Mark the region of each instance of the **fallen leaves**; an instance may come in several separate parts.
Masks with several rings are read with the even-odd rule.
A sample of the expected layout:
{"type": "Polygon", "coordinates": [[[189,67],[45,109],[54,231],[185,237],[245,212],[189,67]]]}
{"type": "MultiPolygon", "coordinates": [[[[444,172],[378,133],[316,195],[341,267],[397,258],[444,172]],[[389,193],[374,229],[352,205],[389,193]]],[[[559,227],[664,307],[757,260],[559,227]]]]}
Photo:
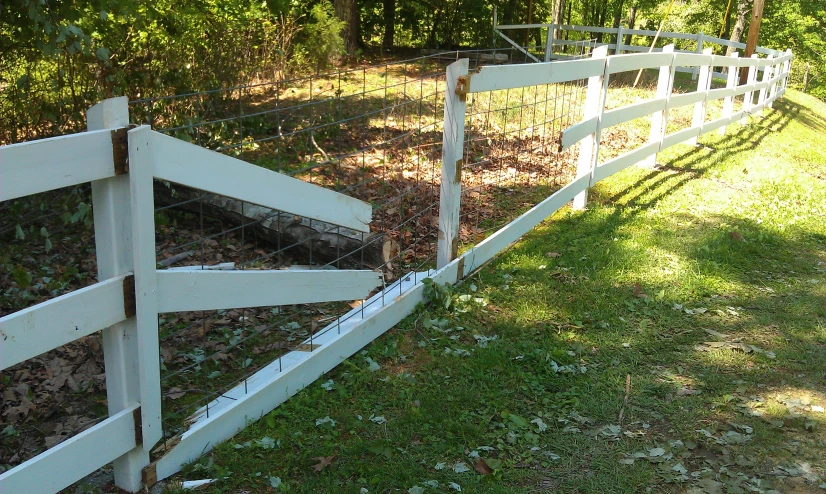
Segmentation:
{"type": "Polygon", "coordinates": [[[704,342],[701,344],[695,345],[694,350],[702,352],[707,352],[720,349],[725,349],[742,352],[748,354],[754,353],[763,355],[770,359],[775,359],[776,357],[775,353],[771,351],[763,349],[755,345],[746,344],[741,342],[704,342]]]}
{"type": "Polygon", "coordinates": [[[335,456],[330,456],[326,457],[322,456],[313,458],[313,460],[317,460],[317,464],[313,465],[312,468],[316,473],[320,473],[323,469],[329,466],[334,462],[337,456],[333,455],[335,456]]]}
{"type": "Polygon", "coordinates": [[[479,457],[476,461],[473,466],[474,466],[475,471],[482,475],[489,475],[493,473],[493,469],[487,463],[484,458],[479,457]]]}

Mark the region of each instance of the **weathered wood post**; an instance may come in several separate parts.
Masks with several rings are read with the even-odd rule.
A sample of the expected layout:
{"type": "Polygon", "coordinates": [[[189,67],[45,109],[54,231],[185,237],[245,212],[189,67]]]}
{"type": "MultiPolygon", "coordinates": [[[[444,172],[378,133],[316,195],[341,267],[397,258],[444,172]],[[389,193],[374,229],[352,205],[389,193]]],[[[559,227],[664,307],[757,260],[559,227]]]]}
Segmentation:
{"type": "MultiPolygon", "coordinates": [[[[604,109],[605,97],[604,73],[601,75],[593,76],[588,79],[588,83],[583,113],[583,120],[601,116],[604,109]]],[[[594,133],[588,135],[580,141],[577,172],[577,177],[591,174],[598,158],[599,150],[599,122],[594,133]]],[[[587,204],[587,189],[574,196],[573,209],[584,209],[587,204]]],[[[607,58],[607,46],[599,46],[592,51],[592,58],[607,58]]]]}
{"type": "MultiPolygon", "coordinates": [[[[658,81],[655,99],[667,99],[672,92],[674,77],[673,56],[669,65],[661,66],[659,70],[658,81]]],[[[662,143],[663,138],[666,131],[668,110],[665,107],[663,110],[655,112],[651,115],[651,125],[649,137],[649,143],[662,143]]],[[[656,164],[656,152],[643,160],[640,164],[646,167],[654,167],[656,164]]],[[[662,53],[674,53],[675,46],[672,43],[663,47],[662,53]]]]}
{"type": "MultiPolygon", "coordinates": [[[[91,182],[98,277],[98,282],[133,272],[132,234],[130,210],[131,197],[129,176],[124,169],[122,174],[115,177],[91,182]]],[[[133,311],[128,319],[102,331],[108,411],[111,417],[132,405],[141,402],[141,384],[139,376],[137,324],[133,311]]],[[[128,102],[126,96],[104,100],[87,110],[87,130],[113,129],[113,139],[119,139],[119,150],[126,159],[126,134],[129,123],[128,102]]],[[[138,492],[141,488],[141,471],[149,462],[149,452],[139,445],[113,462],[115,486],[130,492],[138,492]]],[[[134,301],[134,278],[128,276],[124,285],[124,296],[130,296],[134,301]]],[[[142,420],[139,415],[135,420],[139,426],[142,420]]]]}
{"type": "Polygon", "coordinates": [[[458,252],[461,190],[461,173],[463,161],[463,148],[467,90],[469,85],[468,72],[468,59],[460,59],[447,67],[446,77],[441,180],[440,193],[439,226],[437,252],[437,267],[442,268],[456,258],[458,252]]]}
{"type": "MultiPolygon", "coordinates": [[[[737,70],[738,65],[730,65],[728,68],[727,80],[726,85],[726,89],[733,92],[737,84],[739,70],[737,70]]],[[[734,101],[734,95],[729,95],[724,98],[722,113],[723,117],[731,117],[733,111],[734,101]]],[[[718,129],[718,135],[724,135],[726,130],[726,125],[724,125],[718,129]]],[[[739,53],[733,52],[730,57],[735,58],[739,58],[739,53]]]]}
{"type": "MultiPolygon", "coordinates": [[[[701,66],[699,71],[697,92],[708,93],[712,79],[713,67],[713,61],[708,65],[701,66]]],[[[695,103],[692,121],[692,127],[701,128],[705,121],[706,110],[707,102],[705,96],[703,101],[695,103]]],[[[693,145],[697,145],[699,137],[695,136],[686,141],[687,144],[693,145]]],[[[703,55],[712,55],[712,49],[708,48],[703,50],[703,55]]]]}
{"type": "Polygon", "coordinates": [[[622,54],[623,38],[623,32],[624,30],[622,25],[618,25],[617,32],[614,55],[618,55],[622,54]]]}

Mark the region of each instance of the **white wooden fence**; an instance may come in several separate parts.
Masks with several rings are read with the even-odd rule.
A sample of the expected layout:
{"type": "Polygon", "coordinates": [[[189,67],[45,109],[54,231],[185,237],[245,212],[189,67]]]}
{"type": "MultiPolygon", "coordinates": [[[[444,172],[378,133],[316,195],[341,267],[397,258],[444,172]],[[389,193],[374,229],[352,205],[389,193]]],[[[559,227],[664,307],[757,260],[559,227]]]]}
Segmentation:
{"type": "Polygon", "coordinates": [[[88,110],[89,132],[0,147],[0,201],[91,181],[99,274],[98,283],[1,318],[0,370],[102,329],[110,418],[0,475],[0,492],[55,492],[113,461],[117,486],[132,492],[178,472],[182,466],[238,432],[251,420],[259,418],[398,323],[423,300],[425,277],[437,283],[455,283],[474,271],[571,200],[576,207],[585,207],[587,187],[633,164],[651,162],[660,150],[738,122],[746,123],[748,114],[758,114],[784,94],[792,57],[790,51],[778,57],[744,59],[700,53],[674,53],[671,45],[659,53],[606,56],[609,46],[597,47],[590,59],[488,67],[469,74],[467,58],[448,66],[446,95],[437,269],[421,273],[410,273],[366,300],[363,306],[339,318],[307,344],[308,351],[294,351],[257,372],[240,387],[228,391],[208,405],[210,413],[200,415],[164,456],[150,465],[149,452],[161,437],[158,313],[168,312],[361,299],[382,282],[380,273],[368,271],[250,271],[156,270],[152,180],[157,178],[366,232],[373,212],[369,204],[155,132],[146,126],[129,129],[126,98],[109,99],[88,110]],[[572,81],[589,79],[583,120],[562,132],[561,149],[579,145],[579,165],[577,178],[462,255],[457,255],[466,98],[468,94],[572,81]],[[642,69],[659,69],[656,98],[606,112],[605,103],[609,81],[614,74],[642,69]],[[605,128],[648,115],[653,119],[648,143],[604,163],[599,161],[600,135],[605,128]],[[670,109],[694,104],[692,127],[669,134],[665,132],[670,109]],[[674,75],[678,70],[699,68],[697,91],[673,95],[674,75]],[[713,67],[729,67],[726,88],[710,89],[713,67]],[[706,122],[706,103],[723,98],[723,116],[706,122]],[[738,86],[735,76],[739,67],[748,67],[748,81],[738,86]],[[733,98],[743,97],[742,110],[734,112],[733,98]]]}
{"type": "MultiPolygon", "coordinates": [[[[650,39],[656,38],[664,40],[685,40],[694,45],[694,51],[674,50],[678,52],[701,54],[712,45],[735,49],[735,53],[746,49],[746,44],[706,35],[702,32],[694,34],[663,31],[658,34],[657,31],[637,29],[630,29],[621,25],[616,28],[545,23],[533,24],[499,25],[496,10],[494,8],[493,28],[496,35],[535,62],[557,60],[563,60],[575,57],[554,53],[555,47],[580,46],[582,41],[562,39],[563,32],[599,34],[615,39],[613,43],[594,43],[594,47],[605,47],[614,55],[633,53],[662,52],[665,48],[650,48],[650,39]],[[546,31],[543,61],[542,60],[501,31],[504,30],[522,30],[525,29],[542,29],[546,31]],[[623,39],[627,36],[636,36],[645,38],[646,42],[641,45],[626,44],[623,39]]],[[[758,46],[755,50],[757,54],[775,57],[779,57],[784,54],[780,51],[758,46]]],[[[689,67],[680,66],[675,69],[679,72],[690,72],[696,80],[699,71],[689,67]]],[[[724,74],[717,72],[714,77],[725,78],[724,74]]]]}
{"type": "MultiPolygon", "coordinates": [[[[372,209],[369,204],[155,132],[146,126],[129,129],[126,97],[103,101],[88,111],[88,132],[0,147],[0,201],[91,181],[99,283],[0,318],[0,371],[75,340],[102,330],[110,418],[0,475],[0,493],[56,492],[113,461],[117,486],[134,492],[157,479],[156,465],[149,463],[149,450],[162,438],[158,314],[168,312],[364,299],[382,281],[380,273],[369,271],[258,270],[254,271],[156,270],[153,179],[158,178],[365,232],[369,231],[372,209]]],[[[242,408],[252,400],[267,402],[270,410],[285,397],[263,396],[265,388],[246,393],[245,401],[210,415],[212,428],[193,439],[184,436],[175,450],[187,452],[175,466],[162,471],[163,478],[180,469],[181,464],[200,455],[206,444],[212,444],[237,432],[247,419],[260,416],[262,406],[242,408]]],[[[294,384],[286,396],[320,376],[311,372],[311,377],[294,384]]]]}

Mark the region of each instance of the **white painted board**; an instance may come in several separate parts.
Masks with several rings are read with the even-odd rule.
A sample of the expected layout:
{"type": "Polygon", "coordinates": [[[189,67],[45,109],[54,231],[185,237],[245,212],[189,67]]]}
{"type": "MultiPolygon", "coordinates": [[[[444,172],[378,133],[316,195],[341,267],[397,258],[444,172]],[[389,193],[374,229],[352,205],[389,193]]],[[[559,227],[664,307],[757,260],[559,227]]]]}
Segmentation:
{"type": "Polygon", "coordinates": [[[158,150],[154,146],[153,132],[147,125],[128,131],[129,150],[132,233],[132,246],[135,283],[136,325],[142,422],[143,449],[149,452],[162,437],[161,414],[160,366],[157,287],[155,274],[156,266],[153,177],[152,173],[158,150]]]}
{"type": "Polygon", "coordinates": [[[598,122],[598,115],[590,118],[573,125],[562,132],[561,145],[561,150],[564,150],[579,142],[587,136],[593,134],[596,130],[598,122]]]}
{"type": "Polygon", "coordinates": [[[123,288],[125,276],[120,276],[83,288],[79,289],[0,318],[0,370],[4,369],[58,347],[101,330],[126,319],[124,307],[124,295],[123,288]]]}
{"type": "Polygon", "coordinates": [[[360,200],[218,153],[153,131],[152,138],[155,156],[154,177],[278,210],[350,228],[362,232],[369,232],[369,226],[372,216],[372,206],[360,200]]]}
{"type": "Polygon", "coordinates": [[[675,53],[646,53],[644,54],[629,54],[613,56],[608,58],[607,67],[606,72],[610,74],[641,69],[653,68],[657,68],[671,64],[675,53]]]}
{"type": "Polygon", "coordinates": [[[584,79],[603,74],[605,58],[554,62],[512,65],[502,65],[481,67],[478,73],[470,75],[470,83],[469,92],[474,93],[572,81],[584,79]]]}
{"type": "Polygon", "coordinates": [[[0,493],[52,494],[63,489],[131,450],[136,446],[133,414],[140,406],[135,404],[112,416],[100,423],[51,448],[45,452],[5,472],[0,475],[0,493]]]}
{"type": "Polygon", "coordinates": [[[0,150],[0,202],[55,189],[115,176],[111,130],[106,129],[2,146],[0,150]]]}
{"type": "Polygon", "coordinates": [[[597,167],[594,171],[594,177],[592,185],[624,169],[641,161],[649,156],[656,154],[659,149],[660,141],[655,141],[644,145],[634,150],[607,161],[603,164],[597,167]]]}
{"type": "Polygon", "coordinates": [[[646,116],[665,109],[667,98],[662,97],[638,103],[603,112],[601,123],[601,128],[605,129],[615,125],[646,116]]]}
{"type": "Polygon", "coordinates": [[[375,288],[381,285],[382,277],[379,272],[364,270],[157,270],[158,312],[173,312],[256,307],[274,305],[287,305],[363,299],[375,288]]]}

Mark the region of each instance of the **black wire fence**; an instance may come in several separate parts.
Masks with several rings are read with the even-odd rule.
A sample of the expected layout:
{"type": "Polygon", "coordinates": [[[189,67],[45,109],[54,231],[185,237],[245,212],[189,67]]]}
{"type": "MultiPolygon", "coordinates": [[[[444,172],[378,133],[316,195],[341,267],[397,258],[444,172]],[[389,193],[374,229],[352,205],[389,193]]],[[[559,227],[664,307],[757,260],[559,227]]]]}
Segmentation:
{"type": "MultiPolygon", "coordinates": [[[[157,263],[160,269],[365,269],[381,271],[385,279],[384,294],[362,301],[162,314],[160,324],[164,433],[168,440],[182,433],[197,418],[209,415],[216,402],[246,391],[252,374],[268,365],[280,365],[290,350],[313,351],[326,332],[338,331],[345,318],[360,317],[370,304],[384,304],[426,276],[436,265],[446,66],[459,58],[469,58],[471,70],[482,65],[531,61],[515,48],[432,53],[417,58],[325,74],[130,102],[130,120],[178,138],[357,198],[373,205],[371,232],[364,233],[163,181],[155,181],[157,263]]],[[[570,151],[558,152],[560,132],[581,118],[585,81],[473,95],[468,100],[460,234],[462,249],[471,246],[553,192],[573,176],[575,161],[570,151]]],[[[95,281],[94,245],[88,187],[2,205],[2,242],[22,248],[26,241],[15,234],[20,228],[30,241],[48,219],[61,218],[65,226],[84,225],[83,233],[58,242],[59,234],[50,234],[58,253],[74,247],[78,274],[62,286],[46,290],[24,303],[17,303],[20,287],[12,271],[25,264],[22,250],[2,260],[9,273],[3,277],[3,310],[8,313],[95,281]]],[[[84,365],[91,384],[74,388],[51,406],[47,388],[39,390],[44,406],[56,415],[84,417],[91,424],[107,416],[99,336],[94,336],[3,371],[4,390],[17,389],[34,375],[49,377],[50,359],[65,350],[88,358],[64,359],[68,380],[84,365]]],[[[0,440],[0,469],[15,465],[54,445],[54,434],[40,431],[44,419],[34,413],[9,420],[8,410],[25,405],[24,389],[11,400],[3,400],[0,427],[13,426],[0,440]]],[[[32,270],[43,263],[57,272],[61,258],[39,249],[28,253],[32,270]]],[[[577,56],[589,56],[593,41],[580,44],[577,56]]]]}

